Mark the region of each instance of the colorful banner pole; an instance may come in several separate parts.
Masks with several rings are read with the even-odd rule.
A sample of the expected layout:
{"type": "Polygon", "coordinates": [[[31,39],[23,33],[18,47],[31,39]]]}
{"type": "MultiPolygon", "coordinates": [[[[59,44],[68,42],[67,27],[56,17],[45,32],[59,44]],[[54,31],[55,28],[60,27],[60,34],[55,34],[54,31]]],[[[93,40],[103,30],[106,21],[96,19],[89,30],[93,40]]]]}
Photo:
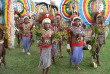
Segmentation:
{"type": "Polygon", "coordinates": [[[2,16],[3,20],[2,18],[2,24],[8,28],[7,30],[8,38],[8,46],[10,47],[14,47],[14,38],[15,40],[14,35],[15,37],[14,33],[15,34],[14,29],[13,25],[14,27],[14,21],[13,23],[14,19],[14,11],[13,4],[13,0],[1,0],[2,5],[2,9],[3,17],[2,16]]]}

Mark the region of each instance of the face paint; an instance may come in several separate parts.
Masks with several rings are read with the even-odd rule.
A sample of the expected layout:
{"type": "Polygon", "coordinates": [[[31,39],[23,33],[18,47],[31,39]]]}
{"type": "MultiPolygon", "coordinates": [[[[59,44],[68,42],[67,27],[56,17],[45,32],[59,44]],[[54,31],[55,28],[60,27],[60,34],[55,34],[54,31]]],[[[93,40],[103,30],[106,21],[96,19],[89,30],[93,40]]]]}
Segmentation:
{"type": "Polygon", "coordinates": [[[75,26],[77,26],[78,27],[80,23],[80,21],[79,20],[75,20],[75,26]]]}
{"type": "Polygon", "coordinates": [[[29,21],[28,19],[25,19],[24,22],[25,23],[27,24],[29,21]]]}
{"type": "Polygon", "coordinates": [[[48,30],[50,23],[44,23],[44,28],[47,28],[48,30]]]}

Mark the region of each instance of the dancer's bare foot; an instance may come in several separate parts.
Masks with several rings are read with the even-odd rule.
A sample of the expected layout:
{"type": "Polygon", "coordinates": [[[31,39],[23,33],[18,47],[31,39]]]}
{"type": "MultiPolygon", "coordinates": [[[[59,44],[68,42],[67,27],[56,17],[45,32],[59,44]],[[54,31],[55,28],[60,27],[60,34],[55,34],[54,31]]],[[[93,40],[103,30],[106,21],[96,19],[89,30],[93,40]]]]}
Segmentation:
{"type": "Polygon", "coordinates": [[[55,61],[55,57],[52,57],[53,63],[56,67],[57,65],[55,61]]]}
{"type": "Polygon", "coordinates": [[[77,64],[75,67],[77,70],[81,70],[77,64]]]}
{"type": "Polygon", "coordinates": [[[71,61],[70,63],[69,63],[71,67],[72,65],[71,61]]]}
{"type": "Polygon", "coordinates": [[[100,62],[97,62],[97,65],[100,66],[101,66],[100,62]]]}
{"type": "Polygon", "coordinates": [[[63,58],[63,54],[61,54],[61,58],[63,58]]]}
{"type": "Polygon", "coordinates": [[[4,62],[3,70],[5,70],[6,66],[6,62],[4,62]]]}

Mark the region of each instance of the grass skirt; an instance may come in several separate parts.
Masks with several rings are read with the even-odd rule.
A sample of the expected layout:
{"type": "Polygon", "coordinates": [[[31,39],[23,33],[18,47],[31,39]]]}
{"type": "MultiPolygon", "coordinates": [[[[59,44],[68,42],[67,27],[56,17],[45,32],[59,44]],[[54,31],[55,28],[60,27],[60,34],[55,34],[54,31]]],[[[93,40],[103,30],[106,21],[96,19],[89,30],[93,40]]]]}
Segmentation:
{"type": "Polygon", "coordinates": [[[38,67],[40,67],[44,69],[45,69],[51,65],[51,47],[45,50],[41,50],[41,53],[39,65],[38,67]]]}

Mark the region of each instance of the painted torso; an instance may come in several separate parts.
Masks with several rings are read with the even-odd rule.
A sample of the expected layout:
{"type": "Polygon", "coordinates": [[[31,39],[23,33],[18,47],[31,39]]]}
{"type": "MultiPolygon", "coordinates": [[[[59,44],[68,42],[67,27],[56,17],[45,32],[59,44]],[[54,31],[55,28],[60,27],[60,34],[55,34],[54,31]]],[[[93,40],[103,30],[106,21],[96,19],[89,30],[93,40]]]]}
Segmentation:
{"type": "Polygon", "coordinates": [[[23,24],[23,34],[24,34],[27,35],[25,34],[29,35],[30,33],[31,25],[29,24],[23,24]]]}
{"type": "Polygon", "coordinates": [[[71,29],[72,30],[71,37],[71,43],[78,44],[82,43],[84,39],[83,36],[83,31],[82,27],[78,27],[72,26],[71,29]]]}
{"type": "Polygon", "coordinates": [[[41,47],[42,46],[47,46],[51,45],[51,37],[53,33],[54,32],[50,29],[46,31],[47,30],[43,29],[41,34],[42,36],[41,42],[42,41],[41,47]]]}
{"type": "Polygon", "coordinates": [[[15,26],[17,29],[20,23],[20,21],[18,17],[15,17],[15,26]]]}

